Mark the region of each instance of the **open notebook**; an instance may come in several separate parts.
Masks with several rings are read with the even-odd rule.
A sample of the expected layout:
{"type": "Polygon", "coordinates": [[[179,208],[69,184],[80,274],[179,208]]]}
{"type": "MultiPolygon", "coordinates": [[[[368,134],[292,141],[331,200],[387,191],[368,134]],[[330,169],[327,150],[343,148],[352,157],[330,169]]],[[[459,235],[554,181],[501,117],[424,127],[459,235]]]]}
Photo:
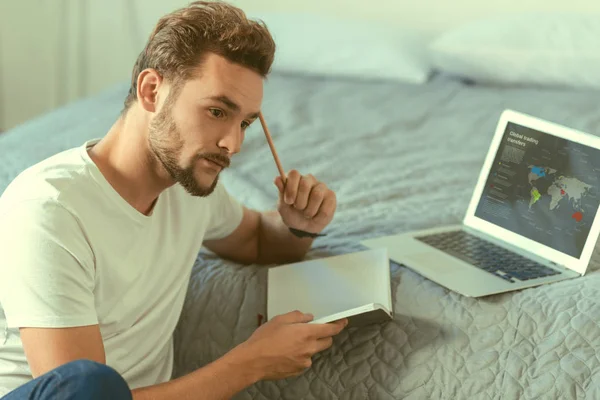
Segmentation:
{"type": "Polygon", "coordinates": [[[349,326],[359,326],[391,319],[393,314],[390,275],[390,265],[387,249],[374,249],[300,262],[271,268],[268,273],[267,319],[270,319],[278,315],[297,310],[315,315],[312,323],[326,323],[345,318],[349,318],[349,326]]]}

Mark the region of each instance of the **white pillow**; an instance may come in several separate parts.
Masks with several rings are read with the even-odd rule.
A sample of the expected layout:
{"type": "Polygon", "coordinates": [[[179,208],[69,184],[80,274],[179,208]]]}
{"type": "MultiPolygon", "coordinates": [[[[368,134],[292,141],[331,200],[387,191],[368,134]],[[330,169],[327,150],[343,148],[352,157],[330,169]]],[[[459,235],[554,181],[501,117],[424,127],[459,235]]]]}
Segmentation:
{"type": "Polygon", "coordinates": [[[425,83],[431,74],[432,68],[426,59],[427,51],[425,40],[417,33],[368,22],[360,22],[331,17],[297,13],[270,13],[254,14],[248,13],[248,18],[263,20],[273,36],[277,47],[272,71],[300,73],[312,75],[391,80],[419,84],[425,83]]]}
{"type": "Polygon", "coordinates": [[[430,49],[432,63],[440,71],[472,80],[476,82],[499,84],[526,84],[552,86],[564,86],[582,88],[600,88],[600,15],[535,13],[482,20],[462,26],[443,34],[433,42],[430,49]]]}

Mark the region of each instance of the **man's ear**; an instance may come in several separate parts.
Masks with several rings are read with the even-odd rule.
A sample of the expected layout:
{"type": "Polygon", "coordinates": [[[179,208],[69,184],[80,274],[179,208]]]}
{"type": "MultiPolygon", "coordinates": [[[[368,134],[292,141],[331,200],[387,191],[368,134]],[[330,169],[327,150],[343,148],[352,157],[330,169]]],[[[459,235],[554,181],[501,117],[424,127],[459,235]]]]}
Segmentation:
{"type": "Polygon", "coordinates": [[[159,88],[163,80],[162,76],[154,69],[145,69],[138,75],[137,84],[137,98],[139,103],[143,109],[149,112],[155,112],[158,108],[158,94],[159,88]]]}

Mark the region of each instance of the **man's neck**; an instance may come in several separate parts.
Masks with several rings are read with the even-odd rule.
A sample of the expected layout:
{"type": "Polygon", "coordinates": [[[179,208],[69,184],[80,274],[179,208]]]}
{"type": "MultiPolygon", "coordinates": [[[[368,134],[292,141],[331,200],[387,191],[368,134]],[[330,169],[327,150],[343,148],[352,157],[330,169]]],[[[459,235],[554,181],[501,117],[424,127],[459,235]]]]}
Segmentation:
{"type": "Polygon", "coordinates": [[[147,123],[142,116],[136,115],[137,110],[132,107],[127,115],[121,116],[111,128],[105,137],[89,150],[89,155],[105,178],[117,192],[122,197],[133,207],[141,213],[147,216],[152,210],[156,200],[161,192],[173,184],[166,172],[157,162],[149,149],[147,139],[147,123]]]}

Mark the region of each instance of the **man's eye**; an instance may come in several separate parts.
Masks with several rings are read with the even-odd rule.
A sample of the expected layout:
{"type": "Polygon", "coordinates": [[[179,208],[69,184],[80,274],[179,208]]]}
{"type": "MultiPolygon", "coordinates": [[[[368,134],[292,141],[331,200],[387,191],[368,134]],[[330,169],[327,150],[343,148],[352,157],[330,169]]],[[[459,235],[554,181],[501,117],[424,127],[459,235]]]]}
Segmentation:
{"type": "Polygon", "coordinates": [[[245,129],[249,127],[250,123],[246,121],[243,121],[241,125],[243,130],[244,129],[245,129]]]}
{"type": "Polygon", "coordinates": [[[211,114],[217,118],[221,118],[224,115],[222,110],[213,108],[211,109],[210,110],[211,114]]]}

